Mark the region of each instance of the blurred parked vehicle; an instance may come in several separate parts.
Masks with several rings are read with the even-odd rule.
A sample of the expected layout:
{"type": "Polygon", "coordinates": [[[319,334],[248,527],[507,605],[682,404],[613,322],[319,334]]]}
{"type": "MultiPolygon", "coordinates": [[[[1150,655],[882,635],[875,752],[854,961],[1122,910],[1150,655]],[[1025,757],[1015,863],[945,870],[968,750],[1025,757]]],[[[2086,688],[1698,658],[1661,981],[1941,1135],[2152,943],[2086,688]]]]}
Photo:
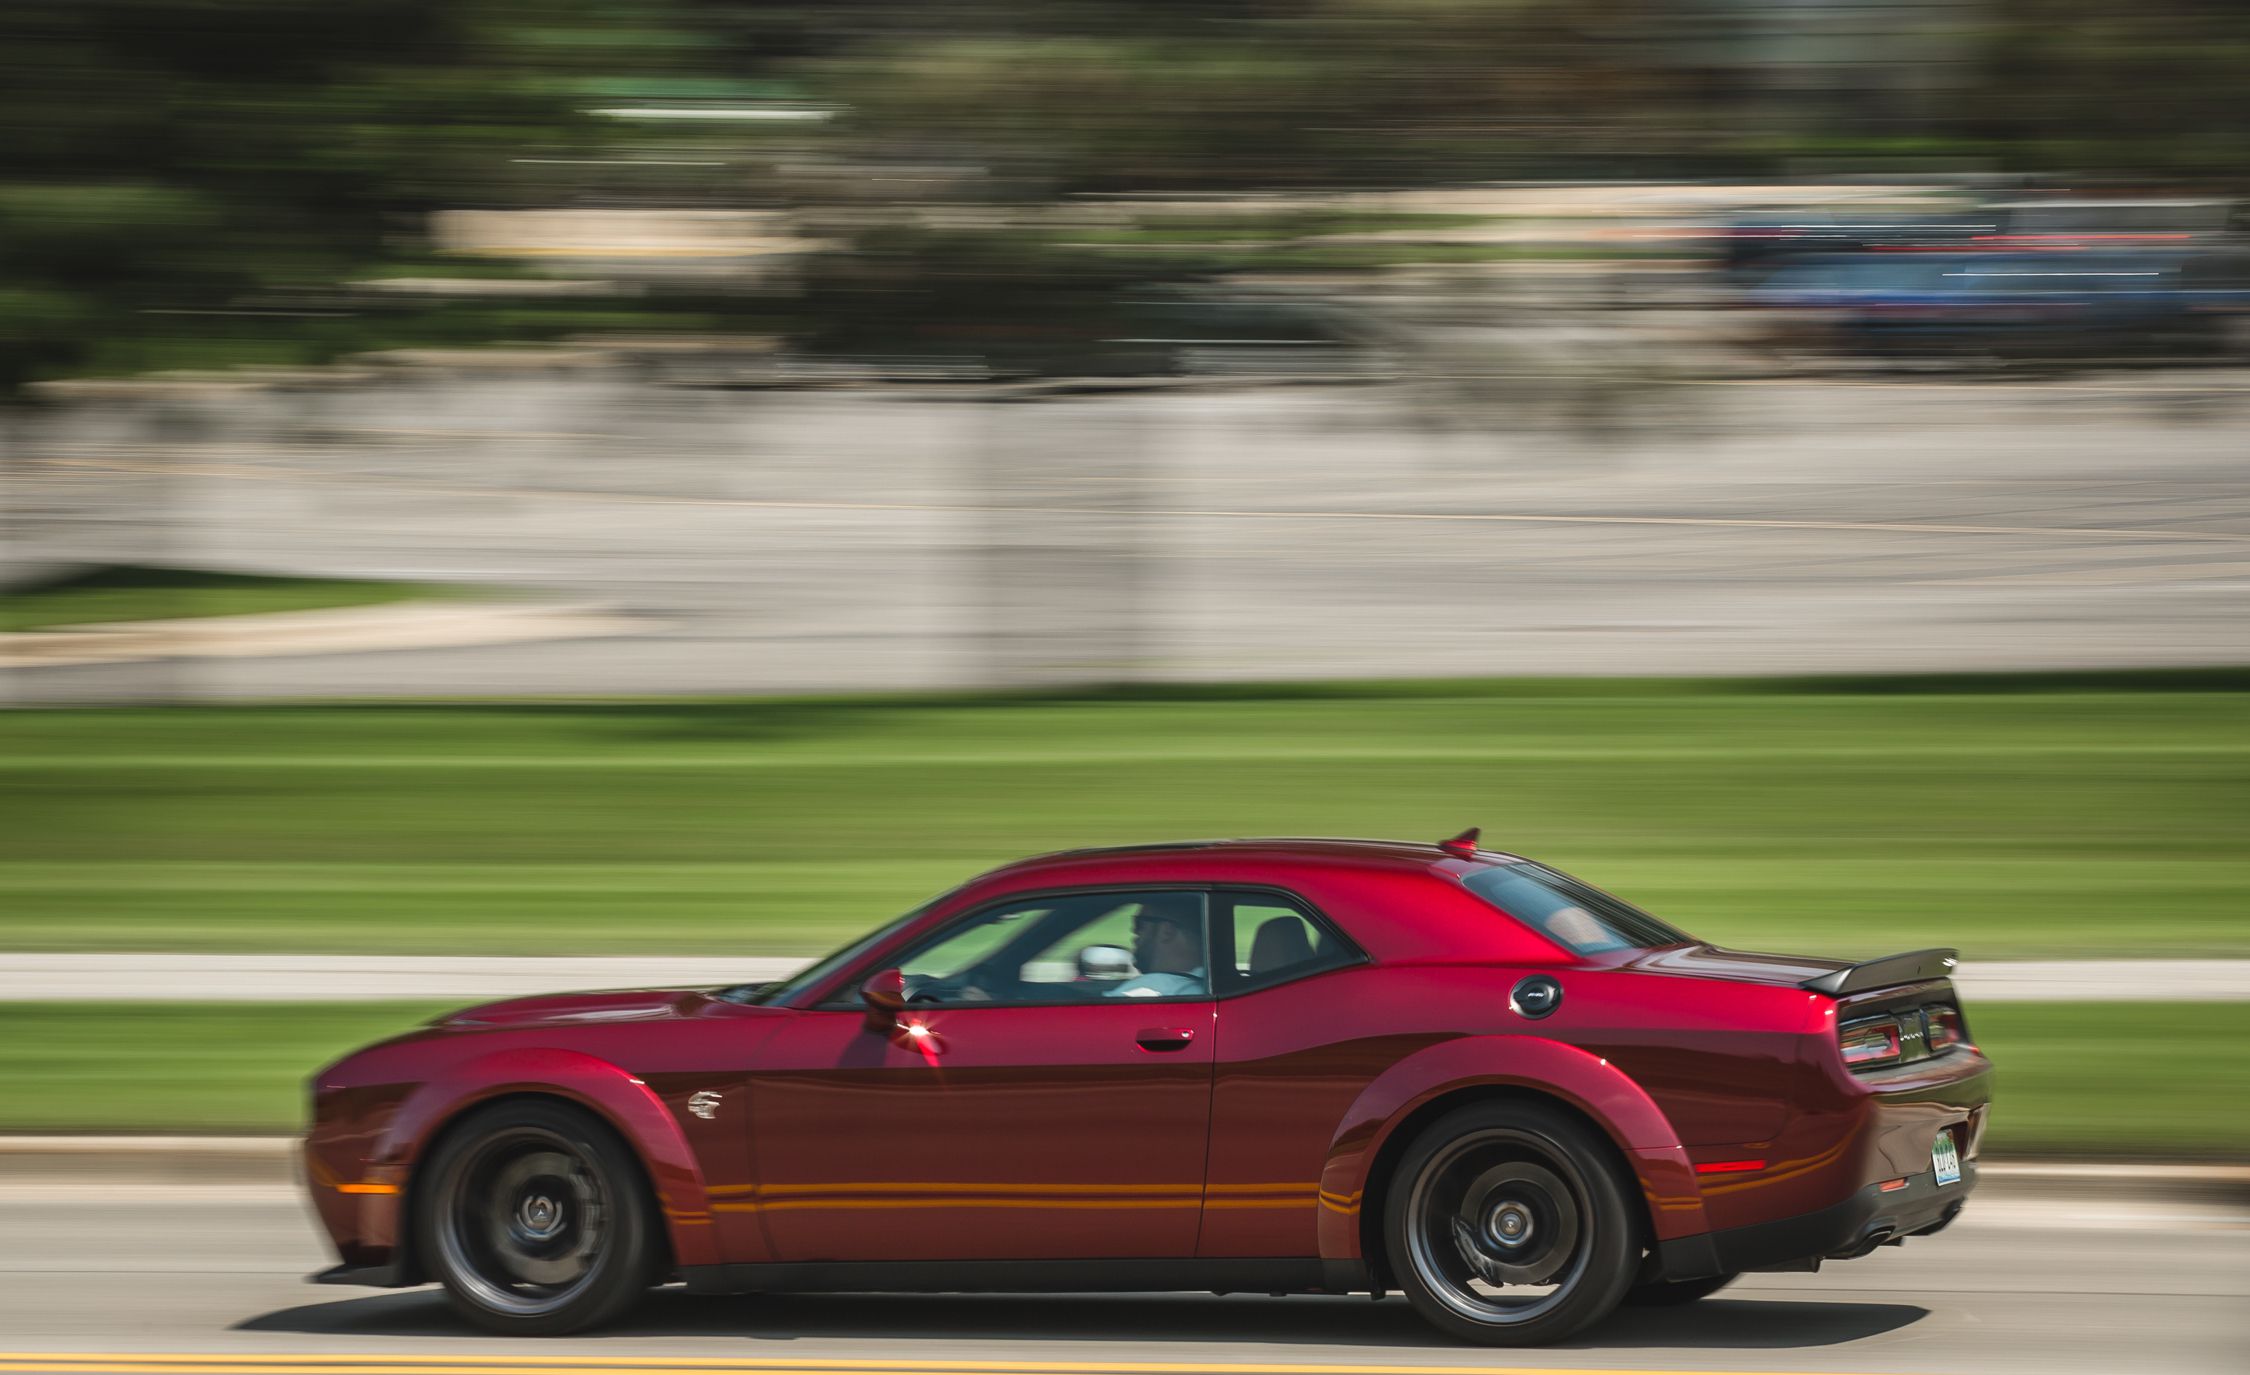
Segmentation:
{"type": "Polygon", "coordinates": [[[1807,345],[1857,352],[1905,352],[1965,349],[2028,354],[2208,353],[2223,343],[2222,318],[2250,306],[2241,257],[2217,252],[2139,248],[2108,251],[2028,252],[1873,252],[1806,259],[1775,272],[1748,293],[1752,304],[1780,315],[1777,337],[1807,345]]]}
{"type": "Polygon", "coordinates": [[[1120,358],[1134,359],[1149,371],[1179,375],[1230,375],[1355,374],[1375,368],[1391,341],[1384,330],[1367,314],[1329,301],[1223,285],[1153,289],[1124,304],[1124,323],[1132,333],[1108,339],[1120,358]]]}
{"type": "Polygon", "coordinates": [[[1971,212],[1949,213],[1937,211],[1909,214],[1826,213],[1801,209],[1738,217],[1719,231],[1718,261],[1724,274],[1740,284],[1753,284],[1781,268],[1828,256],[1874,250],[1969,248],[1978,235],[1996,227],[1990,216],[1971,212]]]}

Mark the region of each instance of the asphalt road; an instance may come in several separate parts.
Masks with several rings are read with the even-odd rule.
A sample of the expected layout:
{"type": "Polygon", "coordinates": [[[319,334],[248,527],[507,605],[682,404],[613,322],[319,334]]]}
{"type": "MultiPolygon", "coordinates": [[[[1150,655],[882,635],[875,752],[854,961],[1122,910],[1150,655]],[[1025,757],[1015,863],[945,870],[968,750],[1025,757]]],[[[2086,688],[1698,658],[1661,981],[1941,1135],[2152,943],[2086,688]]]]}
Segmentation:
{"type": "Polygon", "coordinates": [[[2250,661],[2249,371],[2219,370],[2043,379],[1810,381],[1618,387],[1614,412],[1592,427],[1560,417],[1546,382],[1429,376],[1387,387],[1311,386],[976,404],[926,394],[664,390],[610,375],[400,378],[332,392],[245,392],[167,411],[104,406],[26,421],[10,484],[10,560],[126,560],[520,588],[618,609],[642,629],[624,638],[20,671],[16,699],[795,691],[1164,679],[1577,674],[1688,675],[2231,664],[2250,661]]]}
{"type": "Polygon", "coordinates": [[[482,1375],[502,1362],[517,1375],[567,1369],[937,1372],[949,1375],[1150,1375],[1195,1371],[1460,1372],[1630,1370],[1878,1375],[2238,1372],[2250,1347],[2250,1212],[2221,1203],[2009,1196],[1988,1188],[1950,1232],[1811,1275],[1750,1276],[1719,1297],[1684,1309],[1631,1311],[1563,1348],[1494,1352],[1443,1344],[1398,1300],[1205,1296],[843,1296],[729,1299],[658,1293],[628,1325],[600,1335],[538,1343],[482,1337],[454,1319],[435,1290],[395,1293],[307,1287],[301,1276],[329,1263],[297,1198],[269,1187],[0,1185],[0,1371],[86,1370],[161,1375],[213,1369],[337,1371],[352,1357],[359,1375],[482,1375]]]}
{"type": "MultiPolygon", "coordinates": [[[[0,960],[0,1001],[363,1001],[516,996],[587,988],[709,986],[781,979],[807,962],[794,957],[497,957],[138,953],[13,953],[0,960]]],[[[2250,960],[2239,959],[1970,961],[1954,974],[1956,985],[1971,1003],[2006,1001],[2250,1001],[2250,960]]]]}

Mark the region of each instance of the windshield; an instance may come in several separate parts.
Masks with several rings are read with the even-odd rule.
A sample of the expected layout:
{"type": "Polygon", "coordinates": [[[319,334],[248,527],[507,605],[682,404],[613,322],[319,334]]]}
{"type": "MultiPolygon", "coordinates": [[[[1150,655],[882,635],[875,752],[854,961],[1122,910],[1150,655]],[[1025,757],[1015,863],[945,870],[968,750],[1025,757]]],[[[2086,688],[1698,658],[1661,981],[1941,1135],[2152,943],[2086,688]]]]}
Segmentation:
{"type": "Polygon", "coordinates": [[[757,986],[745,985],[728,993],[738,995],[735,1001],[764,1005],[780,1004],[821,982],[860,958],[877,945],[927,913],[956,889],[929,900],[780,982],[757,986]]]}
{"type": "Polygon", "coordinates": [[[1507,914],[1575,952],[1585,954],[1691,943],[1693,938],[1645,912],[1562,873],[1531,862],[1519,861],[1487,868],[1466,876],[1464,883],[1470,891],[1507,914]]]}

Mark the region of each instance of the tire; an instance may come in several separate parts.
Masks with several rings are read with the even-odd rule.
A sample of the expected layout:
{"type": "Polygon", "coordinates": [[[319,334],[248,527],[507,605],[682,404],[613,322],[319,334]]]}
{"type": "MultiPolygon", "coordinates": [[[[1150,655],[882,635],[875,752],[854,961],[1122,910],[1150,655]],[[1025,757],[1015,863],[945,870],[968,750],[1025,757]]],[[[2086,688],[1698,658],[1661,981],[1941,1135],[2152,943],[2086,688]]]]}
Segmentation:
{"type": "Polygon", "coordinates": [[[1732,1273],[1682,1281],[1654,1280],[1632,1286],[1623,1299],[1625,1306],[1644,1307],[1658,1307],[1682,1305],[1707,1297],[1735,1281],[1740,1276],[1732,1273]]]}
{"type": "Polygon", "coordinates": [[[1564,1339],[1612,1313],[1630,1286],[1641,1262],[1640,1219],[1612,1145],[1579,1119],[1545,1103],[1521,1102],[1471,1105],[1447,1114],[1417,1137],[1393,1174],[1385,1205],[1384,1230],[1388,1267],[1417,1312],[1439,1329],[1463,1341],[1496,1346],[1533,1346],[1564,1339]]]}
{"type": "Polygon", "coordinates": [[[414,1192],[415,1235],[429,1271],[442,1282],[455,1308],[479,1326],[504,1335],[549,1336],[575,1332],[616,1319],[652,1285],[660,1250],[653,1211],[638,1160],[607,1125],[580,1109],[552,1101],[501,1102],[472,1114],[446,1135],[422,1171],[414,1192]]]}

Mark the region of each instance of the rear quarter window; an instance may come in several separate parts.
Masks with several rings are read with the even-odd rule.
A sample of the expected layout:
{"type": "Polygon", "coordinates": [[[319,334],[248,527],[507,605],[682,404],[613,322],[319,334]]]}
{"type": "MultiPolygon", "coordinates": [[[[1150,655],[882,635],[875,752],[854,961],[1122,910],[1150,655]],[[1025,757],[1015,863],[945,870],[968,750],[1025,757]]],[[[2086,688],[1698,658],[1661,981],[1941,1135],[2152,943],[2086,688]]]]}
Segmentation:
{"type": "Polygon", "coordinates": [[[1463,884],[1476,896],[1566,948],[1581,954],[1656,948],[1693,942],[1691,937],[1650,914],[1563,873],[1532,862],[1520,861],[1489,867],[1466,876],[1463,884]]]}

